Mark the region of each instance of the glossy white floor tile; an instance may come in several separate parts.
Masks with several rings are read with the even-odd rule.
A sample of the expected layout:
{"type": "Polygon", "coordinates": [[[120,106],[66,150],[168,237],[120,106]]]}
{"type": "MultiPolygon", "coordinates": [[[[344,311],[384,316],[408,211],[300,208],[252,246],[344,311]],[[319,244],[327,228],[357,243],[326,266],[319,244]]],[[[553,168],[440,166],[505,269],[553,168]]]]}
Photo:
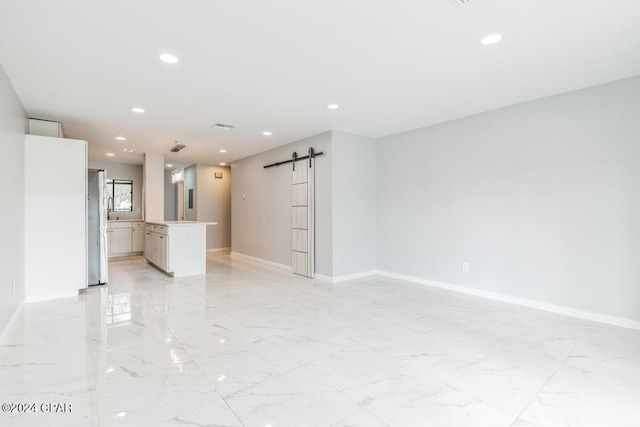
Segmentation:
{"type": "Polygon", "coordinates": [[[233,259],[225,254],[209,254],[206,276],[172,279],[139,259],[111,262],[109,286],[94,288],[75,298],[26,305],[4,337],[0,350],[0,399],[2,403],[71,404],[72,411],[53,413],[0,413],[0,426],[254,426],[258,427],[351,426],[623,426],[640,426],[640,332],[576,319],[376,276],[333,285],[292,275],[284,271],[233,259]]]}

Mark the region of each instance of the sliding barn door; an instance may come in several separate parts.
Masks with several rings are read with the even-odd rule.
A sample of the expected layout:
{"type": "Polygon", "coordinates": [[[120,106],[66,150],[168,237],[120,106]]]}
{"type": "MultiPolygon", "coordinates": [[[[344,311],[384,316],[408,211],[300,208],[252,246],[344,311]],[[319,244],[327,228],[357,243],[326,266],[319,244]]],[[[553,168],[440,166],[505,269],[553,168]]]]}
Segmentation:
{"type": "Polygon", "coordinates": [[[314,277],[314,167],[315,161],[312,159],[294,162],[292,185],[292,262],[293,272],[300,275],[312,278],[314,277]]]}

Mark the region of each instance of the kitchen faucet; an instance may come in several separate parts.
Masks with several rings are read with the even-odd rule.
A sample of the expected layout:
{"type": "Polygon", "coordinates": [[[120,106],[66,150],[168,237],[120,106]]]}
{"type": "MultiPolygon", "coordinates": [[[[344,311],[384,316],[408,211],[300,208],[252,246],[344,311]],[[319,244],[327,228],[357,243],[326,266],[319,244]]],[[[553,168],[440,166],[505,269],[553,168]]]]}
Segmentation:
{"type": "Polygon", "coordinates": [[[113,202],[113,198],[111,197],[109,197],[107,201],[107,220],[110,220],[111,207],[113,202]]]}

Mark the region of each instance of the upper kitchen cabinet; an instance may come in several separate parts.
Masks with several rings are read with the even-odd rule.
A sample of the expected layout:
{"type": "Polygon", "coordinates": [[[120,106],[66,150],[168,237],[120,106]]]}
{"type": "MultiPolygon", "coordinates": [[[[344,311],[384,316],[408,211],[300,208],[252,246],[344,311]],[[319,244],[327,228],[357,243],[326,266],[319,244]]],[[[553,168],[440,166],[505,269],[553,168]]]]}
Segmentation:
{"type": "Polygon", "coordinates": [[[87,188],[87,141],[32,135],[25,135],[25,292],[27,301],[34,301],[78,295],[78,290],[87,287],[86,217],[87,188]]]}

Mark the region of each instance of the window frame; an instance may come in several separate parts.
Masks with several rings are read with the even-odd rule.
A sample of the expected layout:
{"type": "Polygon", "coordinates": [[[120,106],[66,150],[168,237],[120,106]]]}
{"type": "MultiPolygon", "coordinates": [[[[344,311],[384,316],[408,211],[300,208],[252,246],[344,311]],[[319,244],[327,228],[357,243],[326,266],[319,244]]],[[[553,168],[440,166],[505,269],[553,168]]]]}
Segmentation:
{"type": "Polygon", "coordinates": [[[110,206],[106,207],[112,212],[122,212],[124,213],[129,212],[133,212],[134,207],[133,205],[134,197],[133,184],[133,180],[119,179],[107,179],[106,184],[108,188],[107,193],[109,195],[109,189],[110,191],[110,206]],[[123,208],[115,208],[115,185],[127,185],[130,187],[130,191],[131,203],[129,209],[123,208]]]}

